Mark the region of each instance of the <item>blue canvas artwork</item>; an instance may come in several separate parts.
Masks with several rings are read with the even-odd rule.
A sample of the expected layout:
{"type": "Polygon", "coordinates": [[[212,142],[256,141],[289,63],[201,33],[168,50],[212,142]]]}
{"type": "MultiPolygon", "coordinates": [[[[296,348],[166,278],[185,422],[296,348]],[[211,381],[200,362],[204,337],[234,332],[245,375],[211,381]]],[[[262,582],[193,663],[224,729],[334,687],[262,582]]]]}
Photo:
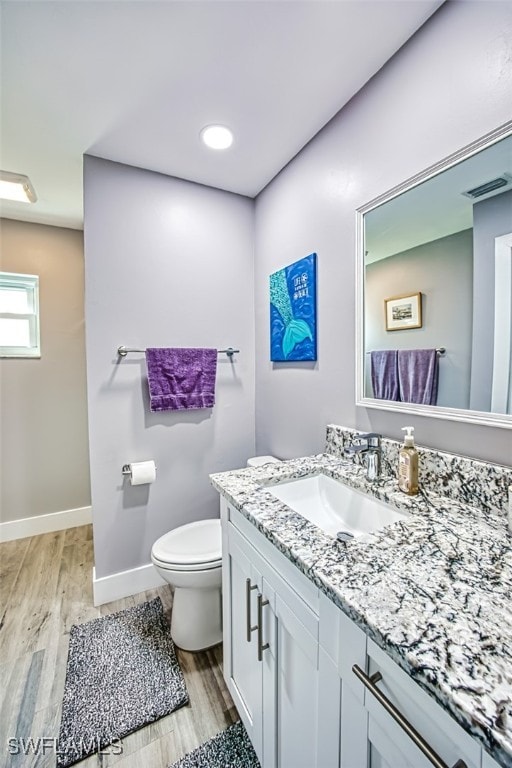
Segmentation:
{"type": "Polygon", "coordinates": [[[309,361],[317,359],[316,330],[316,252],[270,275],[270,315],[271,361],[309,361]]]}

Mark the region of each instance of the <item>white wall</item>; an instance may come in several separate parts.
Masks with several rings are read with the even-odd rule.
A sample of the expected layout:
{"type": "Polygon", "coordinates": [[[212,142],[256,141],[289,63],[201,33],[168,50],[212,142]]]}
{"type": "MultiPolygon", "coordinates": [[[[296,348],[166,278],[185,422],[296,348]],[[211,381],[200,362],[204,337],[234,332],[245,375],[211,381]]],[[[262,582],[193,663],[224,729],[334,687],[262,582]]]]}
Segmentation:
{"type": "Polygon", "coordinates": [[[208,473],[242,466],[254,450],[254,315],[253,292],[253,205],[250,199],[93,157],[84,158],[87,375],[92,496],[96,577],[100,578],[149,563],[151,545],[160,535],[183,523],[218,516],[218,495],[209,484],[208,473]],[[237,347],[240,351],[231,364],[226,355],[219,356],[215,408],[151,414],[149,410],[144,355],[135,353],[119,361],[116,351],[119,345],[136,347],[183,346],[237,347]],[[121,477],[122,464],[152,458],[157,462],[157,480],[153,485],[132,487],[121,477]]]}
{"type": "Polygon", "coordinates": [[[0,443],[1,447],[0,484],[1,534],[11,538],[5,531],[16,531],[16,535],[30,535],[58,527],[63,516],[54,514],[81,509],[90,506],[85,364],[83,235],[80,231],[5,219],[1,219],[1,270],[39,275],[41,358],[5,358],[0,361],[0,443]],[[24,529],[7,523],[29,519],[24,529]],[[37,526],[48,524],[46,529],[37,526]]]}
{"type": "Polygon", "coordinates": [[[256,450],[291,457],[323,450],[326,423],[333,422],[362,429],[372,428],[389,437],[399,438],[403,423],[415,423],[418,443],[502,463],[510,462],[510,431],[422,417],[414,418],[355,406],[354,358],[355,354],[355,210],[382,193],[509,120],[512,113],[512,60],[509,55],[512,38],[512,7],[508,2],[447,2],[392,59],[268,186],[256,202],[256,450]],[[268,274],[313,251],[318,253],[318,363],[309,365],[272,364],[269,360],[268,317],[268,274]]]}

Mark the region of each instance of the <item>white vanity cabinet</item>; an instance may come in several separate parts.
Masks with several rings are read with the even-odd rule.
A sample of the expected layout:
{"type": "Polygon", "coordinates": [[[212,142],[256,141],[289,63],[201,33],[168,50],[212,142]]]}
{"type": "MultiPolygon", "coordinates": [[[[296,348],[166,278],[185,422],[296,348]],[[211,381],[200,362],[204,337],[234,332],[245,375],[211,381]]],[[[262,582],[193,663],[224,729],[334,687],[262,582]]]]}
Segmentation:
{"type": "Polygon", "coordinates": [[[224,658],[224,678],[263,768],[463,768],[499,768],[477,742],[465,731],[342,611],[317,588],[247,520],[222,499],[224,658]],[[431,749],[430,759],[423,751],[431,749]]]}
{"type": "MultiPolygon", "coordinates": [[[[318,599],[318,590],[237,512],[222,503],[223,548],[224,676],[241,718],[244,723],[263,768],[325,768],[330,764],[329,747],[337,760],[339,739],[335,730],[328,738],[319,739],[325,725],[325,701],[320,701],[321,673],[328,687],[330,680],[326,668],[320,669],[318,599]],[[253,545],[249,538],[257,540],[258,550],[253,545]],[[276,569],[267,558],[273,556],[274,563],[276,569]]],[[[330,722],[336,730],[339,717],[330,722]]]]}

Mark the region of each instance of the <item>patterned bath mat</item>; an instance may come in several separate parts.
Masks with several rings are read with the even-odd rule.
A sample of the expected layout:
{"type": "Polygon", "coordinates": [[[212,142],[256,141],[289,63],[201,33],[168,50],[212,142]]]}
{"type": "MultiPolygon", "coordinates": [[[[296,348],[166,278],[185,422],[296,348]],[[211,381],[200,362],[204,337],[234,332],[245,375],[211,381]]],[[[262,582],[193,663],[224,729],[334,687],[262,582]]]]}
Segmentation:
{"type": "Polygon", "coordinates": [[[170,768],[260,768],[260,764],[242,722],[238,721],[173,764],[170,768]]]}
{"type": "Polygon", "coordinates": [[[98,618],[81,625],[74,625],[71,630],[57,759],[57,768],[64,768],[116,742],[136,730],[166,715],[188,702],[188,695],[183,675],[178,663],[160,598],[153,600],[114,614],[98,618]]]}

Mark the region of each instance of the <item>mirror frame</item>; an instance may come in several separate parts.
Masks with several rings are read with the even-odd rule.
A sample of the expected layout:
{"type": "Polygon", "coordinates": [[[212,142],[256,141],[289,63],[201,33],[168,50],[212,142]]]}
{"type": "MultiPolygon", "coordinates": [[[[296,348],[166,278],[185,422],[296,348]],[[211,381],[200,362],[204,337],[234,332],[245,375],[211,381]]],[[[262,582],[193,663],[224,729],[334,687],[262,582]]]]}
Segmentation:
{"type": "Polygon", "coordinates": [[[439,406],[409,404],[364,397],[365,369],[364,328],[365,324],[364,303],[365,278],[364,247],[364,216],[375,208],[466,159],[512,134],[512,120],[484,136],[377,197],[356,210],[356,320],[355,324],[356,336],[356,406],[429,417],[459,421],[503,428],[512,429],[512,415],[439,406]]]}

